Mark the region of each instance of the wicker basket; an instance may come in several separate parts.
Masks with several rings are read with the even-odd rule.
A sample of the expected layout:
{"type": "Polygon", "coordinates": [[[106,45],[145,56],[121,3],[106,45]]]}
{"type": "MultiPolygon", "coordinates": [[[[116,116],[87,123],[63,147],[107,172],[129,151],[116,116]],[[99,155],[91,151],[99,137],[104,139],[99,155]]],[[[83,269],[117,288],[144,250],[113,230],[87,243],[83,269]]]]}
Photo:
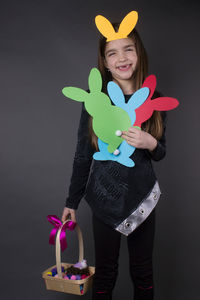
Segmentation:
{"type": "MultiPolygon", "coordinates": [[[[51,290],[67,293],[79,295],[84,295],[91,286],[92,284],[92,278],[95,272],[95,268],[91,266],[89,266],[89,268],[90,276],[84,279],[78,280],[67,280],[63,278],[62,277],[62,272],[61,267],[67,268],[73,265],[74,264],[66,263],[61,263],[60,237],[60,233],[62,228],[62,226],[58,231],[56,238],[56,265],[53,266],[49,268],[42,273],[42,277],[44,278],[46,286],[46,289],[51,290]],[[49,276],[47,273],[51,271],[54,267],[57,267],[57,271],[58,277],[49,276]]],[[[77,223],[75,228],[77,232],[78,236],[79,244],[79,261],[82,261],[84,256],[83,240],[81,230],[77,223]]],[[[68,220],[63,224],[64,225],[68,220]]]]}

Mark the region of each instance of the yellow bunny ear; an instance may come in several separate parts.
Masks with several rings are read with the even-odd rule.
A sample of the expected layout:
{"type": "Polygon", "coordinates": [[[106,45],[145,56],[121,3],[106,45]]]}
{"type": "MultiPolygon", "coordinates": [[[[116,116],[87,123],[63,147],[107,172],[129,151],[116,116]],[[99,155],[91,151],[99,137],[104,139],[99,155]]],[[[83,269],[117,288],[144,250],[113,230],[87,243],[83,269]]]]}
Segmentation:
{"type": "Polygon", "coordinates": [[[121,36],[127,37],[129,33],[133,30],[137,23],[138,19],[138,13],[135,11],[130,11],[132,12],[128,13],[122,21],[119,27],[118,33],[120,37],[121,36]]]}
{"type": "Polygon", "coordinates": [[[109,20],[108,20],[104,17],[100,15],[97,15],[95,18],[95,22],[98,29],[101,33],[103,36],[107,38],[107,42],[108,40],[109,39],[111,38],[109,37],[114,37],[116,33],[112,25],[109,20]]]}
{"type": "Polygon", "coordinates": [[[127,14],[120,24],[118,32],[115,31],[112,25],[109,20],[108,20],[104,17],[100,15],[96,16],[95,21],[97,27],[103,36],[107,38],[107,42],[114,40],[125,38],[127,38],[128,34],[133,30],[136,25],[138,18],[138,13],[135,11],[131,11],[131,12],[127,14]]]}

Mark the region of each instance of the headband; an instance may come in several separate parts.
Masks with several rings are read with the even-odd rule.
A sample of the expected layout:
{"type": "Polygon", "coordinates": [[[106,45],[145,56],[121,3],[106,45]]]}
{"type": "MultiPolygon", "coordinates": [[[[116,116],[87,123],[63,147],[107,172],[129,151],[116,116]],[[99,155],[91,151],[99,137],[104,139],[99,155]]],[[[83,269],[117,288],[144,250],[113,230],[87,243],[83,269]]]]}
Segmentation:
{"type": "Polygon", "coordinates": [[[97,15],[95,18],[95,22],[98,29],[103,36],[107,38],[107,42],[114,40],[120,39],[127,38],[129,34],[134,28],[136,25],[138,18],[138,14],[136,11],[132,11],[126,15],[120,24],[118,32],[116,32],[109,20],[104,17],[101,15],[97,15]]]}

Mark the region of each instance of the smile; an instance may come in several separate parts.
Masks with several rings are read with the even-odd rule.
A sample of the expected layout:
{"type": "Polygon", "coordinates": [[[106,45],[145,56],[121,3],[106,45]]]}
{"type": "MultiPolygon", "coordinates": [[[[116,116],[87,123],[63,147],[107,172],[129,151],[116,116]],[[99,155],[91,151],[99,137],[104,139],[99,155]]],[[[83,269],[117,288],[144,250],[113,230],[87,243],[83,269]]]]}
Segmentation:
{"type": "Polygon", "coordinates": [[[127,65],[118,66],[117,69],[119,69],[121,71],[125,71],[129,70],[129,69],[131,66],[131,64],[125,64],[127,65]]]}

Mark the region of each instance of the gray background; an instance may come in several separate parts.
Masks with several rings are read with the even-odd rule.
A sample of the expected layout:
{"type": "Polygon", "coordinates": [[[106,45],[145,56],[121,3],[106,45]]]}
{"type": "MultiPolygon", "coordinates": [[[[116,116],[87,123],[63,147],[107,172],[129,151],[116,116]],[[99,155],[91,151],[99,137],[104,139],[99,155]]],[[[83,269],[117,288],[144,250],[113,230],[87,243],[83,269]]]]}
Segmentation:
{"type": "MultiPolygon", "coordinates": [[[[94,17],[101,13],[112,21],[121,20],[130,10],[137,10],[139,14],[139,21],[137,26],[149,55],[150,65],[150,73],[157,75],[158,89],[166,95],[178,98],[180,102],[180,108],[168,114],[167,141],[167,157],[155,166],[163,194],[157,209],[157,226],[154,255],[156,290],[156,300],[172,300],[197,299],[199,287],[199,212],[200,206],[198,197],[199,167],[199,59],[200,48],[199,37],[199,1],[144,1],[140,0],[130,1],[69,1],[65,0],[33,1],[11,1],[7,0],[0,3],[0,66],[1,78],[0,137],[1,227],[1,296],[5,299],[79,299],[75,296],[47,291],[41,276],[42,271],[55,263],[54,247],[48,245],[48,236],[52,227],[46,220],[47,214],[57,214],[60,218],[69,184],[76,141],[76,135],[81,105],[65,98],[60,91],[64,86],[71,85],[87,89],[87,79],[90,69],[96,65],[98,32],[94,24],[94,17]]],[[[128,262],[125,236],[122,240],[120,260],[120,273],[114,293],[114,299],[131,299],[132,287],[128,272],[128,262]]],[[[90,209],[83,200],[76,215],[83,232],[85,245],[85,255],[90,265],[94,265],[94,253],[90,209]]],[[[76,234],[68,233],[68,249],[63,255],[63,261],[75,263],[78,259],[76,234]]],[[[90,292],[83,298],[90,299],[90,292]]]]}

